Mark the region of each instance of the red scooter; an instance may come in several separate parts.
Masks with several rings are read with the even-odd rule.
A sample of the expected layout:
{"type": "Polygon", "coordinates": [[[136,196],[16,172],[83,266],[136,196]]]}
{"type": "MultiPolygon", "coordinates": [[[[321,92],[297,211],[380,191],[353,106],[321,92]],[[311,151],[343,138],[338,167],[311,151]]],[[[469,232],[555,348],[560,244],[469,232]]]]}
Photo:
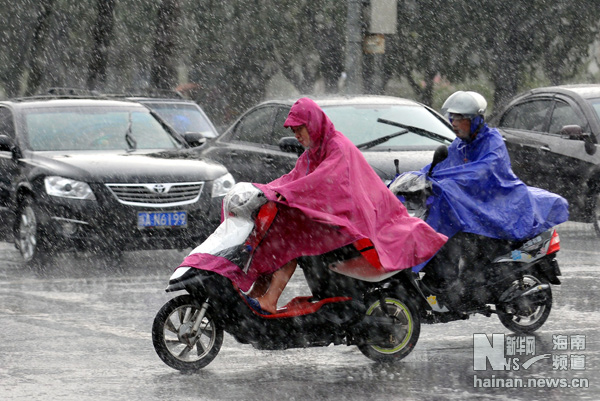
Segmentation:
{"type": "MultiPolygon", "coordinates": [[[[167,302],[156,315],[152,330],[154,347],[159,356],[167,365],[182,371],[194,371],[205,367],[217,356],[223,341],[223,332],[228,332],[240,343],[251,344],[258,349],[281,350],[289,348],[325,346],[332,344],[356,345],[367,357],[380,361],[398,360],[407,355],[416,344],[420,330],[420,311],[414,290],[410,290],[410,271],[389,272],[368,262],[370,241],[362,240],[323,255],[297,258],[313,294],[295,298],[272,315],[264,315],[251,308],[242,292],[229,279],[214,272],[190,267],[179,267],[170,278],[166,292],[184,291],[188,294],[178,296],[167,302]]],[[[223,245],[218,241],[244,241],[236,246],[252,249],[276,216],[278,208],[286,206],[264,200],[256,202],[234,194],[226,198],[225,210],[233,209],[238,219],[232,223],[226,221],[200,247],[199,253],[219,251],[232,248],[231,244],[223,245]],[[241,209],[258,209],[258,213],[246,213],[241,209]],[[236,227],[232,230],[226,230],[225,225],[231,223],[236,227]],[[232,199],[235,204],[227,206],[227,199],[232,199]],[[244,221],[250,225],[251,229],[244,228],[244,221]]]]}

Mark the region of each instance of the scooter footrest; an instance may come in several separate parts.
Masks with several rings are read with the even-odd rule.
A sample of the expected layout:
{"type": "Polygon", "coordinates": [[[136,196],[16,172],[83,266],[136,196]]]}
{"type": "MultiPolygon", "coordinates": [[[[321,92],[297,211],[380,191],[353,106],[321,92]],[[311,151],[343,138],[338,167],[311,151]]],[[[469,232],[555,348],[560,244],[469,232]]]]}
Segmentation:
{"type": "Polygon", "coordinates": [[[312,297],[310,296],[305,296],[303,297],[297,297],[293,299],[284,306],[278,309],[278,312],[275,314],[264,316],[264,318],[285,318],[305,315],[313,313],[319,310],[322,306],[327,304],[351,301],[352,297],[337,297],[327,298],[316,301],[311,301],[312,297]]]}

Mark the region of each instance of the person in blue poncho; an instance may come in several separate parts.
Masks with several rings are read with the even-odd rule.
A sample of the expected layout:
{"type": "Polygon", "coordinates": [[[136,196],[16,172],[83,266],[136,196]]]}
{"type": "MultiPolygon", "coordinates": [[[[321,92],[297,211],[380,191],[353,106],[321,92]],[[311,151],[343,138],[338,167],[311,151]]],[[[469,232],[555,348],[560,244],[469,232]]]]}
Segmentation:
{"type": "MultiPolygon", "coordinates": [[[[527,186],[512,171],[509,156],[501,135],[497,129],[489,127],[484,120],[487,103],[482,95],[469,91],[458,91],[451,95],[442,106],[442,113],[447,116],[457,137],[448,148],[448,158],[434,167],[431,177],[433,196],[427,222],[437,231],[452,238],[431,263],[433,269],[438,264],[435,259],[455,260],[458,265],[458,259],[467,252],[475,252],[478,256],[493,253],[494,249],[507,241],[521,241],[532,237],[568,219],[568,203],[564,198],[544,190],[527,186]]],[[[445,272],[446,279],[451,282],[459,272],[445,272]]],[[[429,170],[429,164],[420,171],[414,174],[426,174],[429,170]]]]}

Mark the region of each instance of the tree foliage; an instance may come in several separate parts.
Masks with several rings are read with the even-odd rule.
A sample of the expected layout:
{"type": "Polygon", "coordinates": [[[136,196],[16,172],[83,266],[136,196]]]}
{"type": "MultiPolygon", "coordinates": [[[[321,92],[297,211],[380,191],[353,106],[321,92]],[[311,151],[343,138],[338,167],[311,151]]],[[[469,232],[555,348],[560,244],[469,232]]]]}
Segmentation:
{"type": "Polygon", "coordinates": [[[543,52],[543,69],[545,74],[552,83],[556,85],[575,76],[577,69],[572,67],[580,65],[588,55],[590,45],[598,35],[599,31],[598,20],[600,16],[600,4],[595,0],[581,0],[576,2],[566,1],[555,2],[549,5],[549,10],[545,18],[547,23],[539,27],[546,30],[539,45],[543,52]]]}
{"type": "Polygon", "coordinates": [[[435,76],[442,76],[452,81],[459,81],[468,76],[473,76],[478,73],[477,60],[474,56],[472,39],[477,28],[471,24],[469,17],[470,10],[467,2],[454,2],[453,6],[449,6],[447,1],[439,0],[413,0],[404,2],[398,9],[398,34],[392,39],[389,54],[387,58],[386,69],[389,76],[396,74],[406,79],[416,95],[421,101],[427,104],[432,104],[435,76]]]}
{"type": "MultiPolygon", "coordinates": [[[[273,76],[283,76],[301,93],[323,92],[336,93],[344,67],[346,36],[346,1],[316,0],[151,0],[12,0],[0,0],[0,85],[7,97],[38,92],[50,86],[84,87],[112,92],[145,87],[174,88],[185,83],[190,95],[201,103],[218,122],[226,122],[266,96],[267,87],[273,76]]],[[[484,77],[492,83],[495,103],[500,104],[520,90],[529,77],[537,75],[554,84],[566,82],[580,72],[591,43],[598,38],[600,6],[596,0],[554,0],[515,0],[510,2],[490,0],[398,0],[398,34],[387,35],[382,75],[386,82],[392,79],[407,82],[418,100],[431,105],[438,80],[457,84],[471,77],[484,77]]]]}
{"type": "Polygon", "coordinates": [[[178,52],[177,32],[180,21],[180,7],[179,0],[162,0],[158,9],[151,63],[151,86],[160,89],[170,89],[177,85],[177,75],[176,77],[177,60],[175,56],[178,52]]]}
{"type": "Polygon", "coordinates": [[[97,0],[97,17],[92,32],[93,43],[88,70],[87,87],[91,90],[96,89],[106,83],[106,78],[108,58],[107,52],[112,38],[114,23],[114,16],[115,0],[97,0]]]}
{"type": "Polygon", "coordinates": [[[481,44],[482,66],[488,71],[495,88],[494,103],[500,106],[517,93],[526,74],[531,74],[541,69],[552,84],[559,84],[574,76],[581,68],[583,58],[587,56],[590,45],[597,35],[600,7],[595,0],[576,2],[568,0],[557,0],[550,2],[543,0],[536,0],[505,2],[495,2],[487,0],[473,0],[475,21],[488,21],[482,27],[481,44]]]}

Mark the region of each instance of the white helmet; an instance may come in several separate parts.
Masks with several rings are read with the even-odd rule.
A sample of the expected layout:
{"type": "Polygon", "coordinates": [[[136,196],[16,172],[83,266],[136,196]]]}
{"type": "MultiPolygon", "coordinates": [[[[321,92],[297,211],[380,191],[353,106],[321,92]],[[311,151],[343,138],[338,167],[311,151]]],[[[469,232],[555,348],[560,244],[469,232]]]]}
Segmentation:
{"type": "Polygon", "coordinates": [[[448,98],[444,103],[441,110],[443,115],[452,114],[460,114],[468,118],[472,119],[477,116],[483,116],[487,107],[487,103],[484,97],[479,93],[471,91],[457,91],[448,97],[448,98]]]}

